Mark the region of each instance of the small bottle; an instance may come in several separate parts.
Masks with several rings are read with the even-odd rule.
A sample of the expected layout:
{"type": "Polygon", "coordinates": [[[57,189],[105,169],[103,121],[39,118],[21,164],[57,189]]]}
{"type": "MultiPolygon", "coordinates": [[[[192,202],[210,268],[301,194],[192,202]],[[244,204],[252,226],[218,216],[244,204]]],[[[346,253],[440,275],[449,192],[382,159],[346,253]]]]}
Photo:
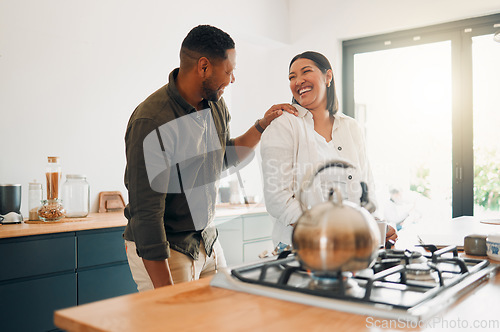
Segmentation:
{"type": "Polygon", "coordinates": [[[29,221],[39,221],[38,212],[39,208],[41,207],[43,196],[42,184],[35,181],[37,180],[33,180],[33,182],[29,183],[28,199],[29,217],[29,221]]]}
{"type": "Polygon", "coordinates": [[[63,185],[62,190],[62,198],[66,212],[66,217],[71,217],[75,218],[80,217],[85,217],[89,214],[90,192],[90,186],[86,180],[86,176],[81,174],[67,174],[66,177],[66,181],[63,185]]]}
{"type": "Polygon", "coordinates": [[[47,183],[47,200],[53,200],[59,198],[59,186],[62,174],[61,170],[60,159],[59,157],[48,157],[48,163],[45,170],[47,183]]]}

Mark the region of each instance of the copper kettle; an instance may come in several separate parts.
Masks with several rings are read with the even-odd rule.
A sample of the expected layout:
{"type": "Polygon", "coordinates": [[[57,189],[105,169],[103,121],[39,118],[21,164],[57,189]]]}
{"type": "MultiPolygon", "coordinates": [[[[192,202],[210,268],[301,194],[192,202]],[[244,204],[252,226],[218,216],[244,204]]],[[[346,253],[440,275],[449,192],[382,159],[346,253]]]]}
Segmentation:
{"type": "Polygon", "coordinates": [[[329,196],[329,200],[315,205],[311,207],[304,204],[304,193],[310,189],[315,176],[325,169],[330,167],[355,168],[349,162],[334,160],[323,164],[308,176],[305,176],[300,188],[299,197],[303,213],[295,225],[292,236],[292,242],[294,250],[303,267],[317,274],[335,274],[345,271],[355,271],[367,268],[374,262],[379,249],[380,235],[376,221],[367,209],[374,211],[374,206],[369,202],[366,184],[361,183],[363,193],[360,200],[360,205],[347,201],[343,201],[341,191],[337,188],[333,188],[329,196]]]}

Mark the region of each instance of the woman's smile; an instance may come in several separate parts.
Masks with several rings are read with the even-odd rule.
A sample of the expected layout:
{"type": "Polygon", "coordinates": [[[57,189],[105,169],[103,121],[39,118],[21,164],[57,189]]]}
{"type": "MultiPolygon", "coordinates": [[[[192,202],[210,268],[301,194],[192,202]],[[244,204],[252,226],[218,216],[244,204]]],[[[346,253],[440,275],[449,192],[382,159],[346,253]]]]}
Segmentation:
{"type": "Polygon", "coordinates": [[[306,87],[302,87],[298,90],[298,94],[302,97],[303,96],[309,92],[312,91],[312,87],[308,87],[310,86],[306,87]]]}

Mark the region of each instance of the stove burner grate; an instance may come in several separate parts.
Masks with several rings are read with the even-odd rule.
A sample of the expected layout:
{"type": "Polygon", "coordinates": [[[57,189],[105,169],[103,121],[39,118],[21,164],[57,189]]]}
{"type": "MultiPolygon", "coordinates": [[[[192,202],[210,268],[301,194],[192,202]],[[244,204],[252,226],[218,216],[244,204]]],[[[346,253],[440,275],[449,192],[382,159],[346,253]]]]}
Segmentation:
{"type": "Polygon", "coordinates": [[[426,263],[410,263],[414,259],[420,259],[419,255],[409,251],[389,251],[382,255],[386,259],[398,259],[399,264],[379,271],[370,276],[359,274],[348,276],[338,273],[325,279],[324,276],[312,274],[302,268],[294,256],[237,268],[231,270],[232,276],[243,282],[322,297],[357,302],[386,305],[395,308],[407,310],[431,299],[444,290],[457,284],[468,276],[484,268],[490,263],[486,260],[468,259],[459,258],[455,247],[449,247],[433,253],[431,257],[426,257],[426,263]],[[394,303],[380,292],[384,289],[398,291],[409,292],[411,300],[399,303],[394,303]],[[413,276],[426,277],[431,276],[435,280],[417,278],[413,276]],[[445,257],[444,253],[453,253],[453,257],[445,257]],[[401,263],[401,254],[405,257],[401,263]],[[444,274],[448,275],[445,283],[444,274]]]}

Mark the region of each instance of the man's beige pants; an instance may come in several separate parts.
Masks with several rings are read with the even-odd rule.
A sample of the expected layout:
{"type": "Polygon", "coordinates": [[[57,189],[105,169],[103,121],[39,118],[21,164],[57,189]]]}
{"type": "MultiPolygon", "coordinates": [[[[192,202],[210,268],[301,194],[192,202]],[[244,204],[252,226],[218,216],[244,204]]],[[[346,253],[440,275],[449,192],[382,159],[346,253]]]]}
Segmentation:
{"type": "MultiPolygon", "coordinates": [[[[200,245],[198,260],[194,260],[190,257],[173,249],[170,250],[170,255],[168,262],[174,284],[196,280],[200,278],[207,277],[215,274],[218,269],[227,267],[226,261],[218,238],[213,247],[212,255],[208,256],[205,250],[203,240],[200,245]]],[[[134,242],[125,240],[125,248],[129,265],[133,278],[136,283],[139,292],[154,289],[153,284],[146,270],[141,257],[137,255],[136,247],[134,242]]]]}

